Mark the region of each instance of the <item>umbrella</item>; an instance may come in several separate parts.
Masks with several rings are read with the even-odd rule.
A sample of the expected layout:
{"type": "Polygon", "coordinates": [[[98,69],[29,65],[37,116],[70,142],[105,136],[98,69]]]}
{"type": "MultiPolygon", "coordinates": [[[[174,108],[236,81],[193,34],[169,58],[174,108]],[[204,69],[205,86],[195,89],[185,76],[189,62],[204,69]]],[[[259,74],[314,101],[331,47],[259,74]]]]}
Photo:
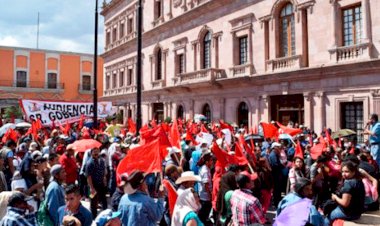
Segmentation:
{"type": "Polygon", "coordinates": [[[7,123],[3,125],[0,129],[0,137],[4,135],[10,128],[15,129],[15,127],[16,127],[14,123],[7,123]]]}
{"type": "Polygon", "coordinates": [[[334,139],[341,137],[344,137],[356,134],[356,132],[350,129],[342,129],[340,130],[339,130],[335,132],[332,133],[331,137],[334,139]]]}
{"type": "Polygon", "coordinates": [[[73,143],[72,145],[76,148],[76,152],[84,152],[89,149],[95,148],[99,148],[102,144],[98,141],[93,139],[81,139],[83,140],[78,140],[73,143]]]}
{"type": "Polygon", "coordinates": [[[207,119],[204,115],[200,114],[195,114],[194,117],[194,122],[198,123],[198,122],[202,121],[206,121],[207,119]]]}
{"type": "Polygon", "coordinates": [[[245,141],[254,140],[254,141],[258,141],[263,140],[263,137],[257,134],[252,134],[248,135],[244,137],[245,141]]]}
{"type": "Polygon", "coordinates": [[[30,128],[31,126],[31,124],[26,122],[20,122],[16,124],[16,128],[30,128]]]}
{"type": "Polygon", "coordinates": [[[277,216],[273,225],[276,226],[300,225],[304,225],[306,224],[309,217],[311,205],[312,204],[310,199],[304,198],[288,206],[277,216]]]}

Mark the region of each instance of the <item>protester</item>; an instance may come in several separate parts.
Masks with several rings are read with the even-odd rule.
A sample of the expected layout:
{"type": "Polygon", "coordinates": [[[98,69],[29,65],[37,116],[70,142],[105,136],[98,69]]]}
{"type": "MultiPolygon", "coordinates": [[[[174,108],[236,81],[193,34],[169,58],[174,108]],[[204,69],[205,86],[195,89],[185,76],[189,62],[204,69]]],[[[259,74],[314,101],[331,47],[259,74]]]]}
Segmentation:
{"type": "Polygon", "coordinates": [[[170,225],[177,226],[202,226],[204,225],[196,213],[200,210],[201,206],[200,200],[198,195],[194,190],[193,188],[187,188],[178,196],[174,209],[172,220],[172,224],[170,225]]]}
{"type": "Polygon", "coordinates": [[[150,197],[147,192],[147,186],[145,182],[145,177],[142,171],[135,171],[129,176],[128,181],[133,189],[137,189],[134,193],[130,194],[124,194],[120,201],[118,211],[121,212],[121,221],[124,226],[151,226],[156,225],[157,222],[161,220],[164,212],[164,191],[160,191],[158,194],[158,200],[156,201],[150,197]]]}
{"type": "Polygon", "coordinates": [[[370,117],[370,119],[367,124],[367,126],[370,126],[370,129],[365,129],[364,134],[366,134],[370,135],[369,138],[371,154],[372,155],[374,160],[376,161],[379,166],[380,164],[380,123],[378,119],[378,115],[376,114],[372,114],[370,117]]]}
{"type": "Polygon", "coordinates": [[[175,182],[179,187],[178,187],[177,192],[178,196],[185,190],[189,188],[194,188],[195,184],[201,180],[202,179],[198,176],[193,174],[195,173],[191,171],[185,171],[187,172],[183,172],[181,175],[175,182]]]}
{"type": "Polygon", "coordinates": [[[45,196],[48,211],[50,219],[52,220],[55,225],[58,225],[58,221],[59,223],[57,208],[66,204],[65,203],[64,189],[62,185],[65,181],[66,176],[66,172],[60,164],[57,164],[52,167],[50,171],[51,177],[52,175],[52,180],[48,187],[46,191],[46,198],[45,196]]]}
{"type": "Polygon", "coordinates": [[[99,148],[92,148],[91,151],[91,157],[86,165],[86,169],[87,181],[90,188],[90,200],[91,212],[95,220],[97,213],[98,204],[101,203],[103,210],[107,209],[106,191],[107,185],[106,176],[105,172],[106,172],[105,160],[99,157],[100,152],[99,148]]]}
{"type": "Polygon", "coordinates": [[[13,164],[14,152],[17,146],[16,143],[12,140],[8,140],[0,151],[0,154],[4,160],[3,172],[7,181],[7,187],[10,188],[11,179],[15,170],[15,168],[13,164]]]}
{"type": "Polygon", "coordinates": [[[236,181],[238,185],[239,189],[235,190],[232,195],[230,200],[231,204],[232,214],[232,220],[235,225],[252,225],[256,223],[263,224],[266,222],[265,216],[263,214],[261,205],[258,199],[254,197],[251,190],[252,190],[254,186],[254,182],[257,178],[257,175],[252,175],[245,171],[240,173],[236,178],[236,181]]]}
{"type": "Polygon", "coordinates": [[[9,197],[8,204],[7,212],[0,222],[0,226],[13,226],[17,225],[28,226],[35,226],[37,225],[36,218],[35,214],[30,212],[33,212],[34,210],[32,206],[28,205],[27,201],[31,199],[31,197],[28,197],[22,193],[18,192],[15,192],[9,197]]]}
{"type": "Polygon", "coordinates": [[[69,144],[66,148],[64,153],[59,159],[59,163],[61,164],[67,175],[66,178],[66,184],[75,184],[76,180],[77,182],[78,174],[78,170],[76,162],[74,157],[74,153],[76,149],[72,144],[69,144]]]}
{"type": "Polygon", "coordinates": [[[212,190],[212,179],[210,169],[211,168],[213,164],[213,160],[211,152],[207,152],[203,154],[198,162],[198,166],[200,166],[199,175],[201,180],[199,188],[199,195],[201,202],[202,206],[200,211],[199,212],[199,217],[201,220],[205,225],[209,224],[209,216],[212,206],[211,200],[212,194],[211,196],[212,190]]]}
{"type": "Polygon", "coordinates": [[[92,222],[92,215],[90,211],[84,207],[81,203],[81,198],[79,186],[72,184],[65,188],[65,197],[66,205],[59,208],[58,209],[58,213],[59,225],[61,225],[65,216],[73,216],[79,220],[82,226],[91,226],[92,222]]]}
{"type": "Polygon", "coordinates": [[[299,157],[295,157],[294,159],[293,157],[293,167],[290,169],[289,174],[289,181],[290,191],[294,191],[295,187],[295,185],[300,178],[304,178],[305,177],[304,172],[304,164],[303,159],[299,157]]]}
{"type": "Polygon", "coordinates": [[[121,214],[120,212],[112,212],[112,211],[107,209],[107,210],[102,211],[97,217],[95,220],[96,226],[121,226],[121,222],[120,218],[121,214]]]}
{"type": "Polygon", "coordinates": [[[354,220],[359,218],[364,211],[365,194],[365,190],[364,185],[361,179],[361,176],[359,172],[358,167],[354,162],[350,161],[346,161],[342,163],[342,176],[345,182],[339,192],[339,195],[333,193],[331,196],[332,201],[336,202],[337,206],[331,213],[329,213],[325,219],[325,224],[330,225],[335,219],[354,220]]]}

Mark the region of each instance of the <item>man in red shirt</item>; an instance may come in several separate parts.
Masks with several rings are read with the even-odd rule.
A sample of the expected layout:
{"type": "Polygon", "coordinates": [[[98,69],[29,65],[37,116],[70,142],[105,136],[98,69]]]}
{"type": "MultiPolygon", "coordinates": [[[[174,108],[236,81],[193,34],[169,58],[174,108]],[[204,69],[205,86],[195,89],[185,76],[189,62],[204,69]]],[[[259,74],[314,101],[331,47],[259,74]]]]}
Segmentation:
{"type": "Polygon", "coordinates": [[[67,175],[66,177],[66,181],[67,185],[71,184],[75,184],[76,179],[77,181],[78,173],[78,169],[74,156],[75,147],[71,144],[69,144],[66,148],[65,152],[64,153],[59,159],[60,164],[61,164],[65,171],[67,175]]]}

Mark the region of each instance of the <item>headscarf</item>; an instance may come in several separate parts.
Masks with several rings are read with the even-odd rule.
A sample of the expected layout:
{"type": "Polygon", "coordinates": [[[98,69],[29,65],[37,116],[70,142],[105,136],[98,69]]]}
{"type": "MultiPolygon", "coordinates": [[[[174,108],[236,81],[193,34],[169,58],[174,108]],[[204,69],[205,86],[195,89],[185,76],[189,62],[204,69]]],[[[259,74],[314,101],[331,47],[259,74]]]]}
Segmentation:
{"type": "Polygon", "coordinates": [[[174,209],[172,219],[172,225],[182,225],[185,218],[187,214],[193,211],[193,212],[197,212],[199,210],[201,206],[199,202],[196,202],[196,199],[194,195],[194,190],[191,188],[189,188],[185,190],[178,196],[174,209]]]}

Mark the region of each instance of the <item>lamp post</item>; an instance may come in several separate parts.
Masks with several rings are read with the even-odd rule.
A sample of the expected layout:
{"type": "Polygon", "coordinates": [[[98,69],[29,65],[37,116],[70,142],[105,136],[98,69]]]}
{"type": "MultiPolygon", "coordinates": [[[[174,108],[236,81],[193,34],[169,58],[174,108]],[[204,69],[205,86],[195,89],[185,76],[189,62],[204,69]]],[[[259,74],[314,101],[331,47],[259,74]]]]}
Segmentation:
{"type": "Polygon", "coordinates": [[[141,51],[142,47],[142,0],[139,0],[138,4],[137,13],[137,59],[136,72],[137,99],[136,104],[137,102],[136,126],[136,130],[138,136],[139,132],[139,131],[142,125],[141,106],[141,88],[142,60],[142,55],[141,51]]]}
{"type": "Polygon", "coordinates": [[[93,128],[97,129],[98,128],[97,117],[98,108],[97,103],[97,61],[98,33],[98,0],[94,0],[96,1],[95,6],[95,23],[94,42],[94,49],[93,76],[93,108],[93,128]]]}

